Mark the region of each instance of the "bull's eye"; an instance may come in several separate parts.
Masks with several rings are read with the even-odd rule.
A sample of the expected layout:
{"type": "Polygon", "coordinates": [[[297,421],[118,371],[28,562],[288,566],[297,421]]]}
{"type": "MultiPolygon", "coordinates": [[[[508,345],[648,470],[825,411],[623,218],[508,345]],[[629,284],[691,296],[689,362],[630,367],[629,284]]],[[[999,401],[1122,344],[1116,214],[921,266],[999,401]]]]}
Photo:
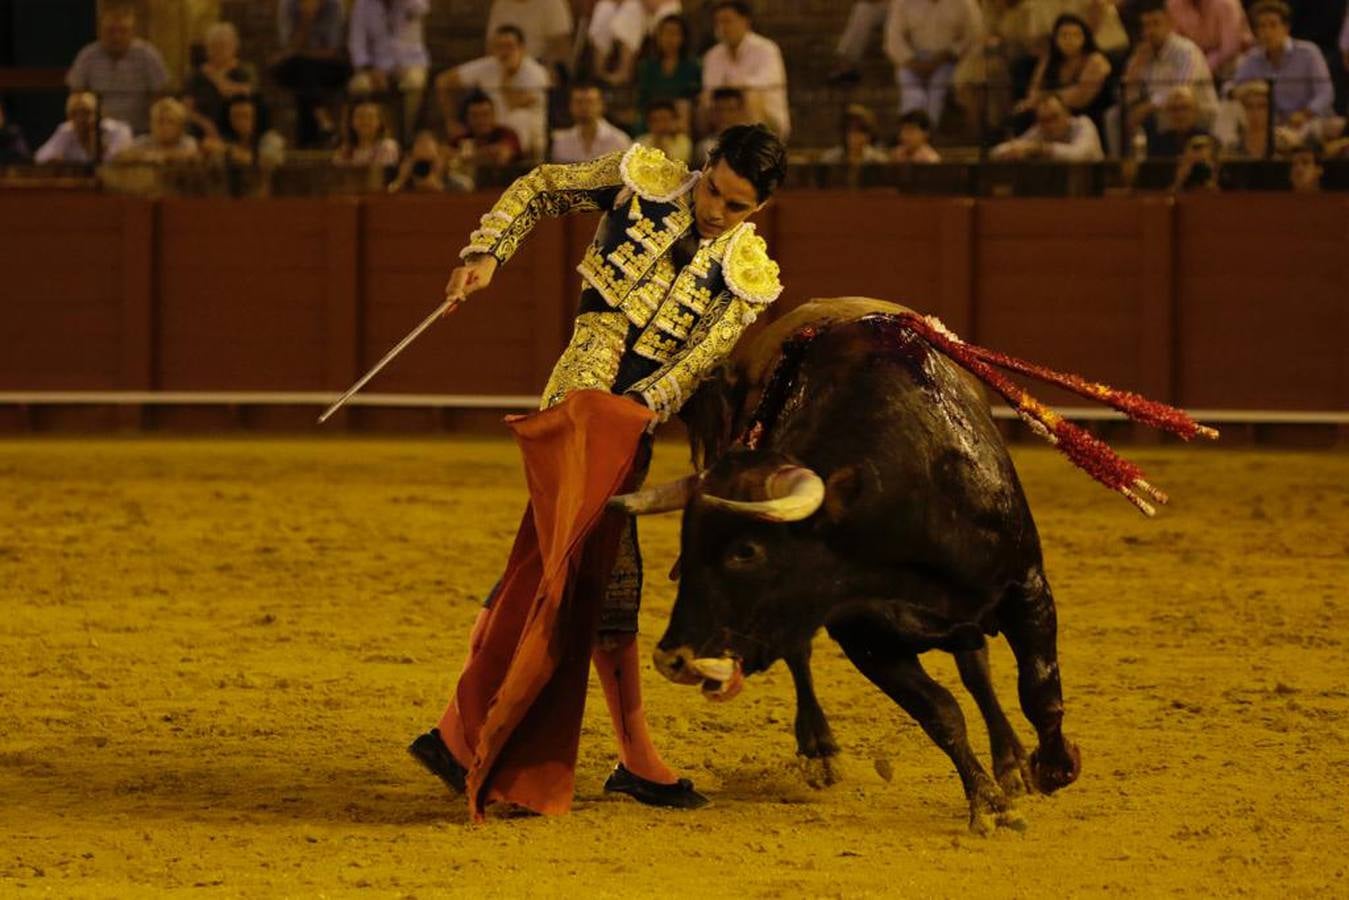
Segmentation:
{"type": "Polygon", "coordinates": [[[753,541],[745,540],[733,544],[728,550],[725,557],[725,562],[728,567],[740,569],[752,568],[762,562],[765,555],[763,546],[753,541]]]}

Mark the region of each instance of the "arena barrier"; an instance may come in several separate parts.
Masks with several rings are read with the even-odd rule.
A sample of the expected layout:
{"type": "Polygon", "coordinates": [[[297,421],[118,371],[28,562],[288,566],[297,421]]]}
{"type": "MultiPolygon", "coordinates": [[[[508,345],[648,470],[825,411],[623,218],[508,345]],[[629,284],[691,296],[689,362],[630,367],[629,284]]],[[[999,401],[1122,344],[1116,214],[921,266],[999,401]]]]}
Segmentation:
{"type": "MultiPolygon", "coordinates": [[[[787,290],[773,317],[812,297],[862,294],[894,300],[936,315],[966,339],[1184,406],[1266,423],[1285,415],[1341,429],[1349,395],[1345,298],[1349,291],[1349,199],[1266,194],[1084,198],[921,198],[880,191],[786,191],[760,215],[760,227],[781,264],[787,290]]],[[[490,195],[259,200],[193,199],[144,200],[96,194],[25,191],[0,195],[0,242],[6,257],[0,347],[0,429],[171,427],[185,419],[238,428],[240,417],[201,413],[202,408],[270,407],[274,411],[244,417],[246,425],[310,428],[312,411],[282,399],[302,395],[332,399],[437,303],[460,244],[490,201],[490,195]]],[[[591,218],[543,222],[526,248],[501,271],[496,284],[418,342],[370,386],[373,395],[404,397],[390,407],[419,408],[408,396],[435,397],[434,409],[517,408],[537,394],[567,337],[579,284],[572,265],[595,225],[591,218]]],[[[339,427],[381,429],[399,411],[366,406],[335,423],[339,427]]],[[[1045,400],[1074,406],[1065,396],[1046,390],[1045,400]]]]}

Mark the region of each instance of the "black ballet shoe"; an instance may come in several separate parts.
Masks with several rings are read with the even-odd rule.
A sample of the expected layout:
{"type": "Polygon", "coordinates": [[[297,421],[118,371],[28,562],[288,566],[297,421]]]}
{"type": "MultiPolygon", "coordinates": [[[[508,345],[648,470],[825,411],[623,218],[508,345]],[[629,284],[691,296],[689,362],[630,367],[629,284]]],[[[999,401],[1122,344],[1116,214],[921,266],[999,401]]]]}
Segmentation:
{"type": "Polygon", "coordinates": [[[690,780],[683,777],[673,784],[663,784],[645,779],[636,775],[619,762],[602,787],[606,793],[621,793],[629,796],[641,803],[652,806],[685,809],[697,809],[709,804],[708,798],[695,790],[690,780]]]}
{"type": "Polygon", "coordinates": [[[433,728],[428,732],[417,737],[408,747],[408,752],[432,774],[437,776],[455,793],[464,794],[466,790],[466,781],[467,771],[448,750],[437,729],[433,728]]]}

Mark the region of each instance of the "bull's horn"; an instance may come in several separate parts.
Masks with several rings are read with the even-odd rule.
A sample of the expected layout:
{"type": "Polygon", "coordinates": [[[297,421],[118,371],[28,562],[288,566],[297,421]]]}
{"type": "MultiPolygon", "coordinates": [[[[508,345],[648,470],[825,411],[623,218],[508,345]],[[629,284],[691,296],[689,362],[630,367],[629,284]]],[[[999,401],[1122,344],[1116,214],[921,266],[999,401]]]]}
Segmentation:
{"type": "Polygon", "coordinates": [[[701,501],[711,506],[764,521],[785,523],[805,520],[819,509],[825,499],[825,485],[823,480],[809,468],[797,466],[783,466],[770,474],[764,483],[768,499],[760,501],[737,501],[704,494],[701,501]]]}
{"type": "Polygon", "coordinates": [[[621,508],[630,515],[642,515],[681,510],[686,506],[699,476],[695,474],[684,478],[647,488],[631,493],[612,497],[609,502],[610,506],[621,508]]]}

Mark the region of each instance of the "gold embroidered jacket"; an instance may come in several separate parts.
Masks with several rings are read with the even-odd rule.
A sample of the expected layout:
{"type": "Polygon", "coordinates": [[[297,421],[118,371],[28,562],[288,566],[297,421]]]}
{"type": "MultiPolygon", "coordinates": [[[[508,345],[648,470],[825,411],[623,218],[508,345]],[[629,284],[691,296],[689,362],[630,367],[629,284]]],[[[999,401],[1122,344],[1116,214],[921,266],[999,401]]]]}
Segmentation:
{"type": "Polygon", "coordinates": [[[543,406],[552,406],[572,390],[590,388],[638,393],[662,422],[679,409],[710,370],[728,354],[745,328],[781,293],[777,267],[751,223],[743,223],[712,240],[695,241],[692,189],[699,176],[655,149],[638,146],[579,165],[541,165],[512,184],[483,219],[460,256],[489,253],[504,265],[540,218],[602,209],[604,217],[578,268],[586,287],[572,337],[543,391],[543,406]]]}

